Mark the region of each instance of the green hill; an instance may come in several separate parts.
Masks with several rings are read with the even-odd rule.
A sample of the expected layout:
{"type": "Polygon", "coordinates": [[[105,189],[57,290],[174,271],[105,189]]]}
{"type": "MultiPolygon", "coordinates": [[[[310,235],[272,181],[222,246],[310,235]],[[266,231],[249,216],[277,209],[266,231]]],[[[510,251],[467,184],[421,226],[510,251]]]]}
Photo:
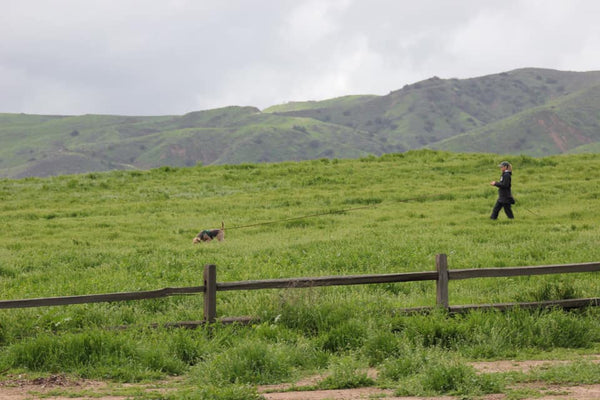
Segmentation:
{"type": "Polygon", "coordinates": [[[296,102],[273,106],[261,111],[254,107],[232,107],[194,112],[180,116],[113,116],[105,115],[55,116],[0,114],[0,177],[45,176],[117,169],[145,169],[163,166],[183,166],[342,158],[356,158],[371,154],[399,153],[414,149],[431,148],[454,151],[471,151],[540,156],[573,152],[593,152],[599,139],[600,125],[599,72],[571,72],[528,68],[470,79],[441,79],[436,77],[395,90],[384,96],[356,95],[318,101],[296,102]]]}
{"type": "Polygon", "coordinates": [[[455,151],[468,151],[479,152],[492,150],[498,153],[515,154],[519,153],[538,156],[576,152],[594,152],[600,142],[600,110],[598,106],[600,102],[600,84],[553,100],[542,106],[532,108],[515,115],[434,144],[430,147],[455,151]]]}
{"type": "MultiPolygon", "coordinates": [[[[321,106],[316,102],[313,109],[303,108],[297,111],[282,112],[281,115],[294,115],[313,118],[371,132],[386,143],[386,152],[402,151],[424,147],[436,143],[442,142],[437,148],[445,149],[442,140],[473,130],[480,133],[477,129],[514,116],[526,110],[550,103],[555,100],[600,84],[600,72],[579,73],[537,69],[522,69],[505,73],[463,80],[433,78],[404,87],[385,96],[363,98],[361,102],[348,107],[342,104],[321,106]]],[[[597,111],[580,122],[587,128],[595,128],[600,121],[597,111]]],[[[600,110],[600,103],[596,99],[587,105],[591,110],[600,110]]],[[[517,131],[512,134],[513,139],[527,141],[527,137],[517,131]]],[[[504,152],[502,148],[497,151],[492,145],[478,151],[504,152]]],[[[541,150],[536,154],[555,154],[541,150]]]]}
{"type": "Polygon", "coordinates": [[[52,117],[6,114],[0,114],[0,134],[3,144],[0,154],[0,176],[19,178],[29,176],[45,176],[117,169],[146,169],[164,165],[175,166],[192,166],[198,164],[226,164],[345,157],[358,157],[374,153],[381,154],[383,146],[368,133],[312,119],[289,116],[282,117],[264,113],[253,107],[229,107],[221,109],[196,112],[180,116],[146,117],[108,116],[95,115],[52,117]]]}

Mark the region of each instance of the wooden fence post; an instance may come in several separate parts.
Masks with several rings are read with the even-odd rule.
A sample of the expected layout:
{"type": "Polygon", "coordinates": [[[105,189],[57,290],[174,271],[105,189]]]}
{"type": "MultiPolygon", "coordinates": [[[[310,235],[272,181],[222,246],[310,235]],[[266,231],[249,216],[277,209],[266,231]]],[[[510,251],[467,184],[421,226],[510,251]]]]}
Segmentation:
{"type": "Polygon", "coordinates": [[[204,277],[204,321],[207,323],[214,323],[216,319],[216,296],[217,288],[216,269],[216,265],[212,264],[207,264],[209,265],[205,265],[203,277],[204,277]]]}
{"type": "Polygon", "coordinates": [[[438,274],[437,284],[436,289],[436,304],[443,307],[447,309],[449,306],[449,297],[448,288],[449,278],[448,269],[447,258],[446,254],[437,254],[436,257],[436,267],[438,274]]]}

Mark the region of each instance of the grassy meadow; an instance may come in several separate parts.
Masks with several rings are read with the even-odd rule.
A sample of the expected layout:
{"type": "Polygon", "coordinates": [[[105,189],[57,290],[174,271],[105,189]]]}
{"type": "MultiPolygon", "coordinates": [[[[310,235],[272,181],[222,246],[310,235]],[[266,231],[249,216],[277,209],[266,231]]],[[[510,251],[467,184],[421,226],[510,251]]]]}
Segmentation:
{"type": "MultiPolygon", "coordinates": [[[[498,155],[413,151],[406,153],[350,160],[327,160],[182,168],[163,167],[149,171],[122,171],[0,181],[0,300],[120,292],[201,285],[204,264],[217,264],[218,282],[296,277],[434,271],[436,254],[447,253],[449,268],[480,268],[591,262],[600,260],[599,154],[534,158],[526,156],[512,157],[515,220],[509,221],[502,212],[497,222],[488,219],[498,191],[488,183],[499,178],[498,155]],[[200,230],[219,227],[225,222],[226,241],[192,245],[192,239],[200,230]]],[[[406,283],[306,289],[218,292],[218,317],[253,316],[261,319],[251,326],[214,326],[191,330],[148,327],[154,323],[202,320],[203,296],[179,296],[166,299],[10,310],[0,310],[0,371],[38,375],[57,373],[122,382],[152,381],[180,375],[177,387],[154,398],[185,399],[260,399],[254,385],[286,382],[321,371],[329,374],[320,387],[335,388],[374,385],[396,388],[401,395],[454,394],[469,396],[507,391],[507,382],[534,380],[533,376],[477,375],[466,361],[508,358],[566,358],[600,351],[600,310],[592,309],[569,312],[545,311],[476,312],[452,317],[441,311],[426,315],[403,315],[399,308],[435,305],[435,282],[406,283]],[[365,376],[367,366],[379,369],[377,382],[365,376]]],[[[566,275],[463,280],[449,283],[451,305],[545,300],[599,296],[600,281],[594,273],[566,275]]],[[[589,367],[536,375],[534,379],[562,379],[569,382],[600,382],[598,366],[589,367]]],[[[148,392],[131,396],[145,398],[148,392]]]]}

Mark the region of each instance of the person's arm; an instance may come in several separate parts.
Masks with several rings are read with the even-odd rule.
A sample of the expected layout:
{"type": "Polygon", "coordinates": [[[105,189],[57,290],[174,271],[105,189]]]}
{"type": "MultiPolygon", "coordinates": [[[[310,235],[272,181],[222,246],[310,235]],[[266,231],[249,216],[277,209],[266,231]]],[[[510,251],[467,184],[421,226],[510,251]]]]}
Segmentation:
{"type": "Polygon", "coordinates": [[[494,181],[494,186],[501,188],[510,188],[511,186],[511,177],[510,173],[506,173],[508,174],[503,174],[501,181],[498,182],[494,181]]]}

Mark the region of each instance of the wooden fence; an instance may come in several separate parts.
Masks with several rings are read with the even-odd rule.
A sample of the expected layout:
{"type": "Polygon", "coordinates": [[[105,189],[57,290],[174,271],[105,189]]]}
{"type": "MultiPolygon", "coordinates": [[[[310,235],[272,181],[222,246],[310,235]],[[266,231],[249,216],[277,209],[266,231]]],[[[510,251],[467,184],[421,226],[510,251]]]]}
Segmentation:
{"type": "MultiPolygon", "coordinates": [[[[214,323],[217,317],[216,308],[217,291],[303,288],[329,286],[373,284],[424,281],[436,281],[436,306],[445,308],[451,312],[461,312],[472,309],[491,308],[504,309],[517,306],[524,308],[549,307],[575,308],[600,305],[600,298],[575,299],[524,303],[509,303],[456,306],[449,306],[449,281],[462,279],[503,277],[592,272],[600,272],[600,262],[573,264],[536,266],[449,270],[446,254],[438,254],[436,258],[436,271],[391,274],[294,278],[231,282],[217,282],[217,266],[210,264],[205,266],[203,276],[204,282],[203,286],[174,288],[167,288],[150,291],[74,296],[0,301],[0,309],[36,307],[77,304],[153,299],[177,295],[204,293],[204,323],[214,323]]],[[[404,309],[412,311],[431,309],[431,307],[404,309]]]]}

